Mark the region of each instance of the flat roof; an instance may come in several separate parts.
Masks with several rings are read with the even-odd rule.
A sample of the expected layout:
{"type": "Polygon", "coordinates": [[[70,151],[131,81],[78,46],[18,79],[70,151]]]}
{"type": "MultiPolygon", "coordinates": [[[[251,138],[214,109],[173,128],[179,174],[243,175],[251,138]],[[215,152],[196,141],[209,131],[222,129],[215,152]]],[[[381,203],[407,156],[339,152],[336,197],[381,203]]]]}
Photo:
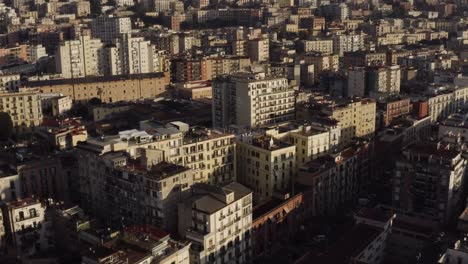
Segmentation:
{"type": "Polygon", "coordinates": [[[155,78],[160,78],[166,76],[161,72],[154,73],[134,74],[123,75],[105,76],[91,76],[82,78],[62,79],[43,80],[35,81],[31,81],[27,82],[25,86],[30,87],[52,86],[56,85],[77,84],[87,83],[104,82],[122,81],[138,79],[155,78]]]}

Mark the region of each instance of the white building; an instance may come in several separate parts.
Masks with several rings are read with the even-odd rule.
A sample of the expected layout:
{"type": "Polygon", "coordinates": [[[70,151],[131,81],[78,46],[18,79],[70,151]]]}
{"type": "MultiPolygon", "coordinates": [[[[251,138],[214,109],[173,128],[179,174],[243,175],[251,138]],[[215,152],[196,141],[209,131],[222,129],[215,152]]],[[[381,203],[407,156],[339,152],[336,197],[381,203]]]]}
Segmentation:
{"type": "Polygon", "coordinates": [[[19,176],[15,168],[10,164],[0,164],[0,201],[8,202],[16,200],[21,197],[21,188],[19,176]]]}
{"type": "Polygon", "coordinates": [[[63,78],[76,78],[90,76],[102,75],[104,72],[104,57],[103,48],[104,46],[100,39],[93,39],[88,36],[82,36],[77,40],[71,40],[65,41],[57,48],[56,57],[56,68],[57,72],[61,73],[63,78]]]}
{"type": "Polygon", "coordinates": [[[349,34],[339,34],[332,36],[333,42],[333,53],[338,54],[342,57],[345,52],[353,52],[361,50],[365,50],[365,34],[361,33],[362,34],[357,34],[351,33],[349,34]]]}
{"type": "Polygon", "coordinates": [[[317,39],[319,40],[303,40],[300,42],[302,46],[302,50],[305,52],[318,52],[328,54],[333,53],[333,40],[329,39],[321,39],[323,40],[317,39]]]}
{"type": "Polygon", "coordinates": [[[107,67],[106,72],[112,75],[129,74],[135,74],[157,72],[165,71],[167,66],[167,57],[165,51],[159,50],[150,41],[146,41],[143,37],[131,37],[130,34],[122,34],[122,36],[114,40],[114,45],[106,49],[106,57],[107,67]]]}
{"type": "Polygon", "coordinates": [[[239,129],[273,124],[294,119],[294,109],[295,105],[294,96],[294,88],[289,85],[286,78],[279,78],[267,76],[263,73],[249,73],[243,72],[221,77],[213,82],[213,126],[219,128],[225,128],[231,126],[235,126],[239,129]]]}
{"type": "Polygon", "coordinates": [[[132,28],[131,19],[128,17],[114,17],[110,16],[106,17],[105,16],[96,18],[91,22],[91,26],[92,36],[96,38],[101,38],[102,42],[110,44],[114,38],[116,38],[125,33],[130,33],[132,28]]]}
{"type": "Polygon", "coordinates": [[[68,96],[58,96],[60,97],[55,97],[51,99],[52,107],[52,112],[53,116],[56,116],[61,115],[68,111],[72,108],[73,102],[73,100],[68,96]]]}
{"type": "Polygon", "coordinates": [[[0,74],[0,93],[3,92],[7,91],[8,92],[16,92],[19,90],[21,83],[19,74],[0,74]]]}
{"type": "Polygon", "coordinates": [[[179,234],[183,237],[192,242],[191,259],[195,263],[201,264],[210,263],[225,263],[235,260],[236,263],[247,263],[252,258],[251,253],[252,205],[252,194],[249,189],[238,183],[235,182],[222,187],[218,187],[205,184],[197,184],[192,187],[192,196],[179,205],[179,234]]]}
{"type": "Polygon", "coordinates": [[[28,256],[37,253],[38,251],[48,249],[54,245],[48,240],[50,226],[50,222],[46,218],[46,206],[37,200],[30,198],[7,203],[3,208],[3,213],[5,220],[5,224],[7,231],[12,238],[15,247],[19,256],[28,256]]]}
{"type": "Polygon", "coordinates": [[[38,45],[30,45],[28,48],[28,61],[29,63],[33,63],[37,62],[40,58],[47,57],[48,55],[46,51],[45,47],[40,44],[38,45]]]}

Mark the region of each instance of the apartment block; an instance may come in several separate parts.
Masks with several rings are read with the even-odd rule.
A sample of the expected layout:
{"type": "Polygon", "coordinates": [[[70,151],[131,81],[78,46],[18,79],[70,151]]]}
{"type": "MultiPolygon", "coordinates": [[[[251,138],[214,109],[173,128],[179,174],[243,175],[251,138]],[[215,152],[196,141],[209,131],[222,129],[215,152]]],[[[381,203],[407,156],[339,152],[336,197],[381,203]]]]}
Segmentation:
{"type": "Polygon", "coordinates": [[[350,143],[355,137],[365,137],[373,135],[375,131],[376,117],[376,102],[369,99],[365,99],[353,98],[355,99],[327,102],[319,101],[311,103],[321,108],[321,112],[325,114],[329,117],[338,121],[341,129],[340,142],[342,146],[350,143]]]}
{"type": "Polygon", "coordinates": [[[24,89],[17,92],[8,92],[0,93],[0,112],[5,112],[9,114],[13,122],[14,132],[19,134],[28,133],[41,124],[43,116],[42,111],[41,100],[40,93],[36,90],[28,90],[24,89]]]}
{"type": "Polygon", "coordinates": [[[243,72],[220,77],[213,81],[213,126],[216,128],[225,128],[233,126],[239,129],[269,125],[294,119],[294,88],[288,84],[287,79],[267,76],[263,73],[249,73],[243,72]]]}
{"type": "MultiPolygon", "coordinates": [[[[136,159],[140,157],[152,157],[147,164],[166,162],[189,168],[193,174],[189,180],[196,182],[208,182],[212,184],[222,184],[236,179],[234,135],[201,129],[189,129],[187,125],[180,122],[173,122],[172,124],[160,125],[152,123],[142,126],[143,131],[134,130],[121,132],[118,136],[107,137],[103,139],[89,139],[85,142],[80,142],[77,147],[79,151],[79,177],[83,204],[88,208],[100,214],[98,206],[106,187],[105,179],[97,178],[95,171],[105,170],[103,164],[112,164],[122,166],[126,164],[126,155],[131,159],[136,159]],[[105,161],[107,155],[113,158],[114,152],[125,152],[112,161],[105,161]],[[155,132],[150,135],[144,130],[155,132]]],[[[163,193],[156,197],[161,198],[163,193]]]]}
{"type": "Polygon", "coordinates": [[[18,74],[0,74],[0,93],[3,92],[17,92],[21,86],[20,75],[18,74]]]}
{"type": "Polygon", "coordinates": [[[113,39],[117,38],[121,36],[121,34],[130,33],[132,29],[131,21],[129,17],[120,17],[104,16],[96,18],[91,21],[91,30],[93,38],[100,38],[103,42],[108,44],[112,43],[113,39]]]}
{"type": "Polygon", "coordinates": [[[171,78],[172,82],[186,82],[202,80],[207,80],[206,61],[200,58],[194,59],[184,58],[177,59],[171,60],[171,78]]]}
{"type": "Polygon", "coordinates": [[[12,164],[6,161],[2,161],[0,164],[0,199],[5,202],[9,202],[14,201],[22,197],[22,194],[20,180],[16,167],[12,164]]]}
{"type": "Polygon", "coordinates": [[[247,54],[249,58],[250,58],[252,62],[265,62],[269,60],[269,39],[266,37],[262,38],[256,39],[251,39],[247,41],[247,54]]]}
{"type": "Polygon", "coordinates": [[[335,154],[332,154],[315,159],[298,168],[298,173],[296,182],[313,189],[312,206],[313,215],[332,215],[337,213],[346,203],[354,201],[359,198],[360,193],[368,188],[371,175],[370,167],[371,151],[369,143],[363,143],[359,145],[347,148],[335,154]]]}
{"type": "Polygon", "coordinates": [[[192,81],[194,82],[182,83],[178,83],[176,84],[176,88],[178,96],[182,98],[191,100],[203,98],[212,98],[212,87],[211,82],[207,81],[192,81]]]}
{"type": "Polygon", "coordinates": [[[208,80],[214,79],[222,75],[227,74],[248,70],[251,64],[249,57],[245,56],[224,56],[222,57],[206,58],[206,75],[208,80]]]}
{"type": "Polygon", "coordinates": [[[237,165],[238,181],[252,189],[256,200],[262,201],[272,197],[275,192],[279,192],[287,190],[291,185],[294,176],[296,171],[296,146],[291,144],[286,143],[270,136],[262,135],[241,135],[237,139],[237,165]]]}
{"type": "Polygon", "coordinates": [[[399,94],[400,91],[401,75],[400,65],[394,65],[392,66],[357,67],[353,68],[348,71],[348,96],[362,96],[366,95],[375,98],[385,97],[391,95],[399,94]]]}
{"type": "Polygon", "coordinates": [[[105,73],[112,75],[133,74],[137,74],[169,71],[169,61],[166,55],[166,52],[162,50],[158,50],[149,40],[146,40],[142,37],[133,37],[129,34],[122,34],[119,38],[115,38],[111,47],[106,49],[106,61],[108,65],[105,73]]]}
{"type": "Polygon", "coordinates": [[[235,260],[238,263],[247,263],[251,261],[252,257],[251,249],[252,229],[252,194],[249,189],[238,183],[235,182],[230,184],[219,187],[205,184],[197,184],[192,187],[192,195],[179,205],[178,211],[179,217],[179,234],[183,237],[192,242],[191,253],[191,262],[200,264],[211,263],[223,263],[235,260]]]}
{"type": "Polygon", "coordinates": [[[466,167],[466,161],[460,152],[443,144],[435,142],[419,142],[411,145],[404,149],[402,153],[402,158],[396,162],[396,167],[394,172],[393,189],[393,205],[397,208],[443,224],[448,223],[455,218],[455,214],[464,207],[464,203],[461,199],[463,177],[466,167]]]}
{"type": "Polygon", "coordinates": [[[46,206],[37,200],[30,198],[26,198],[21,200],[11,202],[4,204],[2,210],[7,234],[11,237],[14,246],[18,253],[23,256],[31,256],[40,251],[53,247],[53,241],[49,241],[48,239],[51,222],[46,217],[46,206]],[[28,243],[31,239],[35,239],[35,243],[28,243]]]}
{"type": "Polygon", "coordinates": [[[299,168],[306,163],[318,157],[326,155],[334,151],[338,147],[341,130],[336,126],[328,126],[315,120],[302,123],[298,122],[291,122],[279,125],[272,128],[268,128],[265,132],[266,135],[270,136],[296,146],[296,160],[297,164],[296,167],[299,168]]]}
{"type": "Polygon", "coordinates": [[[387,61],[385,52],[371,52],[361,51],[357,51],[355,52],[348,52],[344,53],[343,62],[344,67],[347,68],[353,67],[376,66],[381,66],[385,65],[386,61],[387,61]]]}
{"type": "Polygon", "coordinates": [[[148,98],[155,98],[166,92],[166,87],[169,82],[169,78],[165,73],[153,73],[129,75],[105,76],[68,79],[58,79],[38,81],[30,81],[26,86],[37,89],[42,93],[49,93],[62,94],[71,98],[75,101],[88,101],[93,98],[97,98],[106,103],[125,101],[130,101],[148,98]]]}
{"type": "Polygon", "coordinates": [[[329,54],[333,53],[333,40],[323,39],[318,39],[316,40],[303,40],[300,42],[301,48],[304,52],[319,52],[325,54],[329,54]]]}
{"type": "Polygon", "coordinates": [[[313,52],[311,53],[307,53],[301,56],[301,57],[306,65],[313,65],[314,67],[314,80],[316,83],[319,79],[320,74],[327,71],[336,72],[339,70],[339,55],[333,54],[325,54],[313,52]]]}
{"type": "Polygon", "coordinates": [[[89,36],[82,36],[77,40],[72,40],[64,41],[57,49],[55,58],[56,62],[56,71],[61,74],[63,78],[76,78],[88,76],[96,76],[104,74],[105,57],[104,56],[104,45],[98,37],[93,39],[89,36]]]}
{"type": "Polygon", "coordinates": [[[340,35],[335,35],[332,37],[333,41],[333,53],[338,54],[342,57],[345,52],[354,52],[358,51],[365,50],[365,39],[366,35],[364,34],[338,34],[340,35]]]}

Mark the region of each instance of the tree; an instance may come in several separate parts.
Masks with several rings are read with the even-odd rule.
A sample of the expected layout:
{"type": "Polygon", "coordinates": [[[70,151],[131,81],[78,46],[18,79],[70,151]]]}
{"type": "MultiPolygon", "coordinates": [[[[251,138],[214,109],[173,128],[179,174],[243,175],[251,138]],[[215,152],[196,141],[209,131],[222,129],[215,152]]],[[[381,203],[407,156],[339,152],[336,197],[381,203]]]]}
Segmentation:
{"type": "Polygon", "coordinates": [[[13,122],[9,114],[5,112],[0,112],[0,140],[4,141],[9,139],[12,134],[13,130],[13,122]]]}

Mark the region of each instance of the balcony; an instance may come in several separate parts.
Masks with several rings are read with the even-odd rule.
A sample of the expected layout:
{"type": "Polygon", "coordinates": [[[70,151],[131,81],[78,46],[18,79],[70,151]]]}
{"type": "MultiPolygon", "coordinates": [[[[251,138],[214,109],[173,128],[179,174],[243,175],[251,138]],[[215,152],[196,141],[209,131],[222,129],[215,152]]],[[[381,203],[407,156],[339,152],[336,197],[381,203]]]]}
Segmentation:
{"type": "Polygon", "coordinates": [[[18,222],[25,221],[30,219],[37,218],[41,215],[39,214],[34,214],[36,215],[32,215],[25,217],[15,217],[15,221],[18,222]]]}

